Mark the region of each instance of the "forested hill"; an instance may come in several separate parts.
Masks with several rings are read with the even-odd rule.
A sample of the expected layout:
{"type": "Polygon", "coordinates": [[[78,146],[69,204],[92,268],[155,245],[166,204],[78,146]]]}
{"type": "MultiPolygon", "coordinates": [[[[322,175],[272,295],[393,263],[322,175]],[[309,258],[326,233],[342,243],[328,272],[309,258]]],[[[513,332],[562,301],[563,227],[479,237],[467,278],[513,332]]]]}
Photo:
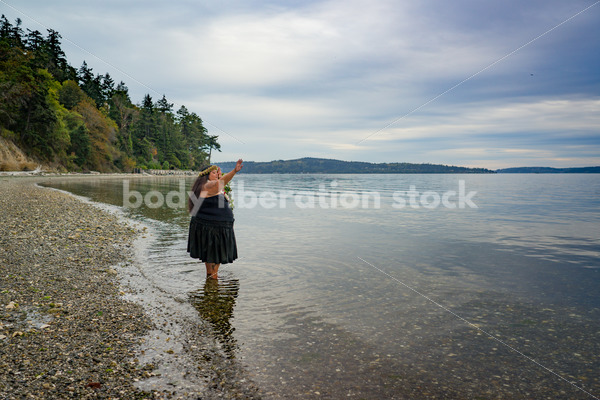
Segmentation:
{"type": "MultiPolygon", "coordinates": [[[[3,14],[0,20],[0,136],[10,141],[38,162],[63,170],[79,171],[92,170],[103,172],[129,171],[135,167],[157,169],[166,168],[196,169],[207,161],[207,153],[220,147],[216,136],[209,136],[200,117],[182,105],[176,112],[164,96],[156,102],[147,94],[139,105],[132,103],[125,82],[116,84],[108,73],[95,75],[85,62],[78,70],[70,66],[61,47],[61,35],[50,28],[45,36],[39,31],[23,30],[19,18],[13,26],[3,14]]],[[[0,171],[26,168],[0,159],[0,171]]]]}
{"type": "Polygon", "coordinates": [[[594,166],[592,167],[581,167],[563,168],[541,167],[517,167],[501,169],[497,170],[498,173],[538,173],[536,174],[545,173],[600,173],[600,166],[594,166]]]}
{"type": "MultiPolygon", "coordinates": [[[[429,164],[393,163],[376,163],[345,161],[329,159],[311,158],[303,158],[292,160],[282,160],[267,162],[260,162],[244,161],[243,172],[256,174],[269,173],[322,173],[341,174],[352,173],[356,174],[363,173],[494,173],[494,171],[482,168],[472,168],[452,166],[429,164]]],[[[217,163],[224,172],[228,172],[235,166],[235,162],[217,163]]]]}

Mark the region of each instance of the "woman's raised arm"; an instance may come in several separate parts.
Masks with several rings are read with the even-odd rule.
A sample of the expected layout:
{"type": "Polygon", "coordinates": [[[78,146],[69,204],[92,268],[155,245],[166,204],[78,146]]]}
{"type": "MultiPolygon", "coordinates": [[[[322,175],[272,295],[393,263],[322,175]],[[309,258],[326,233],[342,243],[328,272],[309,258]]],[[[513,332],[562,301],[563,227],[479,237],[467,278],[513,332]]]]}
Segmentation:
{"type": "Polygon", "coordinates": [[[204,190],[207,194],[212,195],[216,195],[223,191],[226,185],[232,180],[236,173],[242,169],[243,165],[243,160],[239,159],[236,163],[236,165],[233,170],[224,175],[216,181],[208,181],[204,186],[204,190]]]}

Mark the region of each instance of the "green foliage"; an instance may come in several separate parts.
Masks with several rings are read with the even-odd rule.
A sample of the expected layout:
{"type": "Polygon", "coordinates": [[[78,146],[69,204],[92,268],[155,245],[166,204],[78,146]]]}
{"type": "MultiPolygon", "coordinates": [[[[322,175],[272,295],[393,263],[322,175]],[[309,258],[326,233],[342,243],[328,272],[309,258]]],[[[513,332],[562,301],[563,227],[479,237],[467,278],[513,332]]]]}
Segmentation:
{"type": "Polygon", "coordinates": [[[147,165],[147,169],[162,169],[162,166],[158,163],[154,161],[149,161],[147,165]]]}
{"type": "Polygon", "coordinates": [[[58,103],[50,92],[50,88],[55,82],[47,71],[42,69],[34,71],[28,69],[26,78],[32,78],[31,85],[31,95],[23,97],[24,104],[19,110],[20,117],[16,117],[15,131],[20,133],[20,142],[36,156],[41,159],[48,160],[52,160],[55,155],[59,155],[61,147],[69,140],[64,137],[60,122],[56,113],[58,103]],[[60,143],[53,143],[56,138],[60,143]]]}
{"type": "Polygon", "coordinates": [[[72,163],[74,163],[77,169],[81,169],[86,167],[91,153],[91,142],[89,132],[81,115],[73,111],[68,111],[63,118],[69,131],[69,135],[71,140],[70,146],[67,152],[72,163]]]}
{"type": "Polygon", "coordinates": [[[89,134],[84,124],[82,124],[76,129],[71,132],[71,146],[70,151],[75,157],[74,162],[80,167],[84,167],[88,161],[91,151],[91,143],[90,139],[89,134]]]}
{"type": "Polygon", "coordinates": [[[61,86],[57,81],[50,79],[50,84],[48,90],[47,103],[56,117],[56,121],[53,128],[52,133],[49,139],[51,148],[53,152],[53,156],[57,156],[64,159],[66,156],[66,151],[70,144],[70,135],[69,118],[70,112],[60,104],[58,92],[61,86]]]}
{"type": "Polygon", "coordinates": [[[46,37],[41,32],[29,30],[25,35],[19,19],[13,26],[3,14],[0,20],[0,133],[15,142],[31,156],[71,170],[129,171],[137,166],[155,169],[166,168],[197,168],[205,162],[213,149],[220,149],[216,136],[209,136],[200,117],[183,107],[175,114],[165,95],[155,104],[149,94],[145,96],[141,105],[134,105],[130,99],[127,86],[121,81],[117,86],[109,74],[97,74],[84,62],[77,71],[69,65],[60,43],[61,35],[48,28],[46,37]]]}
{"type": "Polygon", "coordinates": [[[86,97],[86,95],[76,82],[72,80],[68,80],[63,83],[61,88],[59,91],[59,101],[65,108],[69,109],[73,108],[86,97]]]}

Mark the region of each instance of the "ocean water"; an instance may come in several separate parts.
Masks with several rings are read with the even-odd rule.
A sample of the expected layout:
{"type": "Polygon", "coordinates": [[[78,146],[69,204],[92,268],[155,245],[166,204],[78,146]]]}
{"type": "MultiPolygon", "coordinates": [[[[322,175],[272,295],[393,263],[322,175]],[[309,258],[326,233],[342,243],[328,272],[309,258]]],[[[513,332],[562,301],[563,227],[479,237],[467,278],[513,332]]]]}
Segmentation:
{"type": "Polygon", "coordinates": [[[242,364],[267,398],[539,398],[589,399],[600,395],[600,174],[392,175],[252,175],[240,173],[233,182],[235,227],[240,259],[221,267],[219,282],[206,282],[204,266],[186,254],[189,217],[181,201],[194,178],[170,177],[52,179],[44,184],[122,208],[128,216],[152,225],[156,233],[149,241],[145,272],[166,294],[186,298],[213,327],[213,334],[229,357],[242,364]]]}

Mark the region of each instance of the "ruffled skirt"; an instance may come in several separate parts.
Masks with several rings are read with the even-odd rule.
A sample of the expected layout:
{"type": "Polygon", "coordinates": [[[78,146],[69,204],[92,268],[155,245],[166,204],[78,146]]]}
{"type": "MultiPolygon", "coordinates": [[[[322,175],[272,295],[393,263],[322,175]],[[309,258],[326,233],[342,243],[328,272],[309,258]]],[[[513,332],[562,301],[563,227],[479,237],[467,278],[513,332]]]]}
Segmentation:
{"type": "Polygon", "coordinates": [[[237,257],[237,246],[232,221],[215,221],[192,217],[189,228],[188,243],[187,250],[192,258],[196,258],[204,262],[225,264],[233,262],[237,257]]]}

